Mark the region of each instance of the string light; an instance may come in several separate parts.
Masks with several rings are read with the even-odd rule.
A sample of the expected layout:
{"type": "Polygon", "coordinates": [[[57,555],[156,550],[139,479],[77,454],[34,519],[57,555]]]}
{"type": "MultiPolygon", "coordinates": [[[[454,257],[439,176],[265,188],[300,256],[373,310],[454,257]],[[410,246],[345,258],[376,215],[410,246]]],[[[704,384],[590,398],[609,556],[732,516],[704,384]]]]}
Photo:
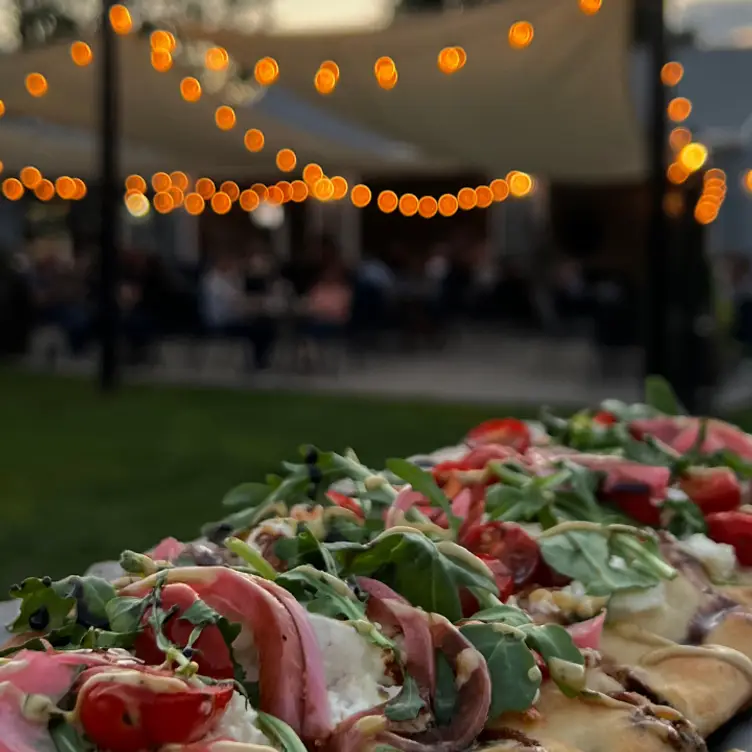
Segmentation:
{"type": "Polygon", "coordinates": [[[2,193],[8,200],[17,201],[21,199],[24,194],[25,190],[21,182],[15,178],[6,178],[2,184],[2,193]]]}
{"type": "Polygon", "coordinates": [[[441,50],[438,56],[438,66],[443,74],[450,75],[460,70],[465,65],[467,58],[466,54],[463,48],[459,47],[448,47],[441,50]]]}
{"type": "Polygon", "coordinates": [[[506,180],[500,178],[492,181],[489,186],[493,194],[494,200],[496,202],[503,202],[509,195],[509,187],[506,180]]]}
{"type": "Polygon", "coordinates": [[[198,192],[193,192],[186,195],[184,201],[184,206],[187,213],[193,216],[201,215],[205,208],[205,200],[198,192]]]}
{"type": "Polygon", "coordinates": [[[223,105],[218,107],[215,113],[215,120],[217,127],[224,131],[228,131],[234,128],[236,123],[236,114],[233,108],[227,105],[223,105]]]}
{"type": "Polygon", "coordinates": [[[480,186],[475,189],[476,197],[476,206],[481,209],[485,209],[491,206],[494,201],[494,194],[489,186],[480,186]]]}
{"type": "Polygon", "coordinates": [[[443,194],[438,201],[438,212],[444,217],[450,217],[456,214],[459,205],[456,197],[451,194],[443,194]]]}
{"type": "Polygon", "coordinates": [[[666,62],[661,71],[661,80],[664,85],[670,87],[678,85],[682,79],[684,74],[684,69],[682,64],[676,61],[666,62]]]}
{"type": "Polygon", "coordinates": [[[172,186],[171,176],[164,172],[157,172],[152,177],[151,184],[154,191],[158,193],[163,192],[167,192],[172,186]]]}
{"type": "Polygon", "coordinates": [[[168,214],[174,209],[174,200],[172,196],[169,192],[157,192],[153,199],[153,206],[156,211],[161,214],[168,214]]]}
{"type": "Polygon", "coordinates": [[[389,190],[385,190],[380,193],[377,199],[378,208],[384,213],[389,214],[394,212],[398,208],[399,200],[395,192],[389,190]]]}
{"type": "Polygon", "coordinates": [[[466,187],[458,191],[457,198],[458,204],[460,209],[467,211],[474,209],[477,205],[477,194],[472,188],[466,187]]]}
{"type": "Polygon", "coordinates": [[[284,201],[284,193],[277,185],[268,187],[267,202],[275,206],[281,205],[284,201]]]}
{"type": "Polygon", "coordinates": [[[112,6],[109,12],[109,18],[112,29],[118,34],[123,35],[129,34],[133,28],[133,21],[130,12],[127,7],[121,4],[117,4],[112,6]]]}
{"type": "Polygon", "coordinates": [[[150,45],[153,50],[164,50],[172,54],[176,47],[176,40],[174,36],[171,32],[163,30],[155,30],[150,36],[150,45]]]}
{"type": "Polygon", "coordinates": [[[223,215],[228,214],[232,207],[232,201],[228,195],[220,191],[214,194],[211,199],[211,207],[216,214],[223,215]]]}
{"type": "Polygon", "coordinates": [[[211,71],[217,72],[225,70],[229,65],[229,54],[223,47],[212,47],[205,53],[205,67],[211,71]]]}
{"type": "Polygon", "coordinates": [[[172,186],[184,192],[188,189],[189,183],[188,176],[184,172],[180,171],[174,171],[169,175],[170,181],[172,186]]]}
{"type": "Polygon", "coordinates": [[[72,199],[76,192],[76,186],[72,178],[65,176],[60,176],[55,182],[55,188],[59,197],[65,200],[69,200],[72,199]]]}
{"type": "Polygon", "coordinates": [[[55,189],[53,183],[47,179],[43,179],[35,186],[34,191],[35,195],[38,200],[46,202],[51,200],[55,195],[55,189]]]}
{"type": "Polygon", "coordinates": [[[374,66],[374,73],[378,84],[382,89],[389,90],[393,89],[396,85],[398,81],[398,74],[394,60],[390,57],[385,56],[378,59],[374,66]]]}
{"type": "Polygon", "coordinates": [[[708,150],[703,144],[697,143],[690,143],[682,148],[678,156],[678,160],[688,172],[695,172],[701,169],[707,160],[708,156],[708,150]]]}
{"type": "Polygon", "coordinates": [[[133,174],[127,177],[125,181],[125,185],[126,191],[145,193],[147,189],[147,185],[146,181],[142,176],[133,174]]]}
{"type": "Polygon", "coordinates": [[[125,203],[127,211],[133,216],[139,218],[144,217],[150,212],[150,203],[145,195],[139,192],[128,192],[125,197],[125,203]]]}
{"type": "Polygon", "coordinates": [[[72,43],[70,50],[71,58],[76,66],[83,67],[90,65],[93,60],[93,54],[89,45],[81,41],[77,41],[72,43]]]}
{"type": "Polygon", "coordinates": [[[242,191],[239,198],[239,204],[244,211],[249,213],[254,211],[260,205],[260,199],[257,193],[250,189],[242,191]]]}
{"type": "Polygon", "coordinates": [[[279,188],[282,193],[283,197],[283,203],[289,203],[292,199],[292,186],[290,182],[286,181],[279,181],[277,184],[277,188],[279,188]]]}
{"type": "Polygon", "coordinates": [[[161,48],[153,49],[151,53],[151,62],[152,66],[156,71],[164,73],[169,71],[173,65],[173,59],[171,54],[168,50],[161,48]]]}
{"type": "Polygon", "coordinates": [[[39,98],[45,95],[48,90],[48,82],[44,75],[37,73],[30,73],[25,80],[25,86],[28,92],[32,97],[39,98]]]}
{"type": "Polygon", "coordinates": [[[353,205],[358,208],[364,208],[369,205],[372,199],[372,193],[369,187],[363,184],[358,184],[352,188],[350,196],[353,205]]]}
{"type": "Polygon", "coordinates": [[[520,21],[513,23],[509,30],[508,37],[510,46],[514,49],[522,49],[527,47],[532,43],[534,36],[534,29],[532,24],[526,21],[520,21]]]}
{"type": "Polygon", "coordinates": [[[414,194],[408,193],[403,195],[400,197],[398,206],[400,213],[404,216],[411,217],[418,213],[419,202],[418,198],[414,194]]]}
{"type": "Polygon", "coordinates": [[[744,190],[748,193],[752,193],[752,170],[747,170],[742,176],[742,186],[744,190]]]}
{"type": "Polygon", "coordinates": [[[327,62],[337,70],[333,70],[332,67],[323,67],[327,63],[321,65],[314,78],[314,85],[317,91],[323,95],[328,95],[332,93],[336,87],[339,76],[339,70],[335,63],[329,61],[327,62]]]}
{"type": "Polygon", "coordinates": [[[425,196],[420,199],[418,207],[418,212],[420,216],[426,219],[434,218],[438,211],[438,202],[433,196],[425,196]]]}
{"type": "Polygon", "coordinates": [[[341,200],[347,195],[349,187],[346,179],[340,176],[335,176],[331,179],[334,190],[332,200],[341,200]]]}
{"type": "Polygon", "coordinates": [[[33,190],[39,185],[43,178],[41,172],[35,167],[31,166],[27,166],[20,171],[19,175],[21,182],[26,189],[33,190]]]}
{"type": "Polygon", "coordinates": [[[1,118],[5,115],[6,111],[6,106],[3,100],[0,99],[0,118],[1,118]]]}
{"type": "Polygon", "coordinates": [[[198,102],[201,98],[202,90],[200,82],[195,77],[186,77],[181,80],[180,89],[182,98],[186,101],[192,103],[198,102]]]}
{"type": "Polygon", "coordinates": [[[224,182],[220,185],[220,191],[228,196],[233,203],[239,199],[240,193],[240,189],[238,185],[233,181],[229,180],[224,182]]]}
{"type": "Polygon", "coordinates": [[[309,188],[305,181],[300,180],[296,180],[291,183],[292,191],[292,201],[296,203],[302,203],[309,197],[309,188]]]}
{"type": "Polygon", "coordinates": [[[278,152],[276,159],[277,168],[284,172],[290,172],[295,169],[297,162],[297,158],[295,152],[290,149],[283,149],[278,152]]]}
{"type": "Polygon", "coordinates": [[[86,196],[88,192],[87,186],[83,180],[79,178],[74,178],[73,180],[75,188],[73,200],[78,201],[82,200],[86,196]]]}
{"type": "Polygon", "coordinates": [[[268,197],[268,189],[264,184],[260,183],[256,183],[251,186],[252,190],[258,194],[260,201],[266,201],[268,197]]]}
{"type": "Polygon", "coordinates": [[[249,129],[244,136],[244,145],[247,150],[254,153],[259,152],[264,148],[265,140],[264,134],[259,129],[249,129]]]}
{"type": "Polygon", "coordinates": [[[332,199],[334,194],[334,186],[331,180],[324,176],[316,181],[313,186],[313,196],[319,200],[325,202],[332,199]]]}
{"type": "Polygon", "coordinates": [[[195,182],[195,192],[201,196],[205,201],[210,200],[217,190],[215,184],[210,178],[201,178],[195,182]]]}
{"type": "Polygon", "coordinates": [[[671,100],[668,105],[667,111],[670,119],[675,122],[682,122],[688,118],[692,110],[691,102],[686,98],[682,97],[678,97],[671,100]]]}
{"type": "Polygon", "coordinates": [[[254,73],[254,77],[259,84],[263,86],[269,86],[275,83],[279,76],[279,67],[277,62],[274,58],[266,57],[258,61],[255,66],[254,73]]]}
{"type": "Polygon", "coordinates": [[[174,185],[168,191],[173,200],[174,207],[177,208],[181,207],[183,205],[185,197],[184,190],[174,185]]]}
{"type": "Polygon", "coordinates": [[[579,7],[582,12],[587,15],[593,15],[597,13],[601,9],[602,5],[602,0],[579,0],[579,7]]]}
{"type": "Polygon", "coordinates": [[[669,144],[673,151],[678,152],[684,147],[690,143],[692,139],[692,134],[690,130],[684,127],[676,127],[671,132],[669,139],[669,144]]]}
{"type": "Polygon", "coordinates": [[[302,173],[303,179],[308,186],[312,186],[323,177],[323,170],[318,164],[310,163],[304,168],[302,173]]]}

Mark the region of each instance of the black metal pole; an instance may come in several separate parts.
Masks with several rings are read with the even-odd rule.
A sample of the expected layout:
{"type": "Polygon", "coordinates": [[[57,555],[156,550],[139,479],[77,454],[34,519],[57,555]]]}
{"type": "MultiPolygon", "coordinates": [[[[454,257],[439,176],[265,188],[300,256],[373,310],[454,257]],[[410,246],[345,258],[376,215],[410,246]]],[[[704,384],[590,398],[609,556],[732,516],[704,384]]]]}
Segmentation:
{"type": "Polygon", "coordinates": [[[664,199],[667,187],[666,165],[667,133],[666,91],[661,79],[661,70],[667,59],[667,47],[664,5],[663,0],[648,0],[642,4],[646,27],[650,59],[649,68],[649,87],[650,97],[649,166],[650,216],[647,243],[647,283],[645,333],[645,354],[644,365],[646,374],[656,374],[671,378],[671,366],[667,344],[669,336],[671,303],[669,293],[671,274],[667,217],[664,210],[664,199]]]}
{"type": "Polygon", "coordinates": [[[118,353],[119,309],[117,296],[118,284],[118,253],[120,202],[118,191],[119,178],[118,93],[119,74],[116,36],[109,21],[109,13],[116,0],[102,0],[101,47],[101,73],[100,170],[101,211],[100,216],[100,284],[99,315],[101,354],[99,379],[101,388],[105,391],[112,391],[118,386],[118,353]]]}

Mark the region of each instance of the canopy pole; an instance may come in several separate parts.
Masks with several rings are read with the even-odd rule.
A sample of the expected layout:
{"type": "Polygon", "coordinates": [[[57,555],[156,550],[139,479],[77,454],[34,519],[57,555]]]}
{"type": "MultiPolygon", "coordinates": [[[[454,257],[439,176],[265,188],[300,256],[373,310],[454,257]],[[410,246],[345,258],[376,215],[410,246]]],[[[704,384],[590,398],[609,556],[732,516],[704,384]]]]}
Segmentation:
{"type": "Polygon", "coordinates": [[[106,392],[116,390],[119,380],[118,357],[119,311],[117,296],[118,285],[119,198],[118,193],[119,172],[118,157],[118,69],[116,36],[110,21],[110,11],[116,0],[102,0],[101,38],[100,97],[100,187],[101,205],[100,228],[100,297],[99,302],[100,354],[99,380],[101,389],[106,392]]]}
{"type": "Polygon", "coordinates": [[[645,349],[644,366],[646,375],[655,374],[671,378],[667,342],[670,336],[670,313],[671,305],[669,291],[671,276],[667,218],[664,209],[664,201],[667,188],[666,163],[667,116],[665,89],[661,79],[661,72],[667,57],[667,46],[664,4],[663,0],[648,0],[642,6],[648,34],[650,62],[648,67],[651,115],[649,136],[650,194],[650,217],[647,242],[647,288],[645,318],[645,349]]]}

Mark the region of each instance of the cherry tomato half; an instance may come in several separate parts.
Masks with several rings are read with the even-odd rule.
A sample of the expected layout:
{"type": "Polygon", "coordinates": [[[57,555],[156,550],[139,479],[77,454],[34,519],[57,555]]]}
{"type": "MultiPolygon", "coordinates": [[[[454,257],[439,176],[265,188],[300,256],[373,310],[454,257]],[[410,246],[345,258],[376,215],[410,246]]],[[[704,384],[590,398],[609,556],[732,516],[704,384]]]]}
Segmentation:
{"type": "Polygon", "coordinates": [[[716,542],[728,544],[734,547],[739,563],[746,567],[752,567],[752,515],[738,511],[730,511],[711,514],[706,517],[709,538],[716,542]]]}
{"type": "Polygon", "coordinates": [[[364,518],[364,513],[362,508],[358,502],[354,499],[336,491],[331,490],[327,492],[327,497],[336,505],[352,512],[360,518],[364,518]]]}
{"type": "Polygon", "coordinates": [[[139,752],[169,744],[188,744],[202,739],[216,724],[232,698],[233,688],[231,684],[194,686],[167,672],[140,668],[102,674],[98,670],[92,676],[83,675],[77,703],[78,719],[85,733],[98,748],[110,752],[139,752]],[[179,687],[182,682],[184,691],[179,687]]]}
{"type": "Polygon", "coordinates": [[[466,441],[473,448],[481,445],[494,444],[510,447],[523,454],[529,447],[531,443],[531,436],[529,428],[524,422],[514,418],[504,418],[485,421],[474,428],[467,434],[466,441]]]}
{"type": "MultiPolygon", "coordinates": [[[[232,679],[234,675],[234,668],[230,650],[219,628],[214,625],[207,625],[193,646],[194,652],[192,658],[198,664],[201,675],[217,679],[232,679]]],[[[183,583],[174,583],[164,587],[162,591],[162,608],[167,612],[175,607],[175,612],[169,617],[164,626],[164,635],[170,642],[181,648],[185,647],[194,628],[193,624],[181,617],[189,607],[199,599],[191,587],[183,583]]],[[[161,665],[165,659],[164,653],[156,646],[154,631],[147,621],[152,609],[148,609],[142,620],[142,631],[136,639],[134,645],[136,656],[147,664],[153,666],[161,665]]]]}
{"type": "Polygon", "coordinates": [[[515,588],[518,589],[529,583],[538,568],[540,560],[540,550],[535,540],[518,525],[500,522],[489,522],[472,528],[460,542],[475,555],[489,557],[502,563],[511,574],[515,588]]]}
{"type": "Polygon", "coordinates": [[[688,469],[679,482],[681,488],[693,502],[699,506],[704,515],[719,512],[730,511],[737,508],[741,505],[742,495],[741,486],[734,472],[728,468],[707,468],[699,467],[688,469]]]}
{"type": "Polygon", "coordinates": [[[607,411],[598,411],[593,417],[593,422],[606,426],[616,424],[618,420],[615,415],[607,411]]]}
{"type": "MultiPolygon", "coordinates": [[[[514,592],[514,581],[511,573],[507,567],[500,561],[492,557],[481,554],[477,556],[486,564],[493,574],[496,585],[499,591],[499,597],[502,602],[506,602],[514,592]]],[[[460,599],[464,618],[470,618],[480,610],[480,605],[472,593],[468,590],[464,588],[460,590],[460,599]]]]}

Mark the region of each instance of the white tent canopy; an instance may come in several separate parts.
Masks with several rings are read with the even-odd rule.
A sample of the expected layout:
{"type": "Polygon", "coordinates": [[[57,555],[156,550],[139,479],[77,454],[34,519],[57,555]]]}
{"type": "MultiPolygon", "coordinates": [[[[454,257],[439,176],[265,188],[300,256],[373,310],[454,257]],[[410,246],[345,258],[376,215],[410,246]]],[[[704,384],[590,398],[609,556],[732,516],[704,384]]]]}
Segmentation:
{"type": "MultiPolygon", "coordinates": [[[[179,81],[188,72],[177,65],[168,73],[158,73],[151,68],[149,41],[133,37],[124,39],[120,49],[122,97],[120,115],[122,138],[122,166],[125,173],[182,170],[194,175],[256,179],[279,175],[275,162],[276,153],[284,147],[295,149],[301,166],[312,160],[336,170],[417,171],[442,169],[442,161],[429,159],[411,146],[395,142],[362,128],[352,127],[327,114],[314,112],[310,124],[296,122],[301,113],[308,118],[311,108],[278,91],[270,91],[249,102],[234,102],[238,123],[230,133],[219,130],[213,120],[216,107],[227,102],[226,92],[204,93],[200,102],[191,104],[181,100],[179,81]],[[244,148],[243,135],[250,128],[260,129],[266,137],[265,149],[251,154],[244,148]],[[291,111],[293,116],[279,117],[273,113],[291,111]]],[[[0,121],[0,158],[12,171],[31,163],[50,175],[73,174],[85,177],[95,176],[98,168],[97,125],[99,120],[97,46],[93,45],[95,63],[85,68],[76,68],[70,59],[68,45],[55,45],[39,50],[0,56],[0,77],[6,114],[0,121]],[[47,79],[50,88],[45,96],[33,99],[25,90],[24,79],[29,72],[41,72],[47,79]]]]}
{"type": "MultiPolygon", "coordinates": [[[[151,68],[148,42],[141,38],[125,38],[121,44],[123,165],[124,171],[175,170],[246,179],[277,174],[273,157],[283,146],[296,150],[300,164],[318,161],[327,172],[414,173],[473,168],[493,176],[517,169],[551,179],[579,183],[608,183],[642,179],[645,173],[644,146],[628,87],[628,53],[632,0],[608,0],[597,15],[585,16],[575,0],[507,0],[462,12],[402,16],[387,28],[371,32],[330,35],[252,35],[219,28],[211,34],[213,41],[226,47],[235,63],[250,69],[261,56],[270,55],[279,60],[280,82],[254,102],[238,106],[225,91],[205,95],[198,104],[187,104],[179,96],[179,80],[186,72],[178,56],[174,70],[162,75],[151,68]],[[334,59],[341,68],[341,79],[333,95],[324,98],[315,91],[312,80],[322,60],[334,59]],[[445,77],[437,68],[437,54],[442,47],[462,45],[469,55],[465,69],[445,77]],[[400,82],[391,92],[379,89],[372,71],[376,58],[389,54],[397,64],[400,82]],[[535,39],[528,49],[512,51],[507,42],[509,25],[524,18],[535,26],[535,39]],[[214,124],[214,109],[221,103],[235,104],[239,122],[233,132],[222,132],[214,124]],[[263,130],[268,144],[262,153],[250,154],[243,148],[243,133],[250,127],[263,130]]],[[[11,170],[32,162],[48,173],[95,174],[98,113],[98,67],[96,62],[87,68],[75,68],[64,44],[47,48],[0,57],[0,78],[7,115],[0,123],[0,157],[11,170]],[[36,100],[24,90],[24,76],[33,70],[43,73],[49,81],[49,94],[36,100]],[[29,119],[79,134],[75,144],[64,145],[52,131],[23,132],[29,119]]],[[[178,29],[178,39],[205,39],[208,31],[187,26],[178,29]]]]}
{"type": "Polygon", "coordinates": [[[576,0],[507,0],[460,12],[406,15],[387,28],[370,33],[308,36],[249,35],[229,30],[218,30],[212,35],[241,65],[251,66],[262,56],[270,55],[280,63],[279,85],[350,121],[405,142],[416,144],[427,152],[498,175],[516,169],[567,182],[613,182],[643,178],[646,168],[643,140],[631,98],[629,83],[629,50],[632,21],[632,0],[608,0],[593,17],[581,13],[576,0]],[[313,78],[322,60],[333,59],[341,69],[341,79],[333,95],[324,98],[314,90],[313,78]],[[464,69],[450,77],[437,70],[437,54],[444,46],[464,46],[468,59],[464,69]],[[391,92],[379,89],[373,73],[374,61],[385,54],[396,60],[400,83],[391,92]],[[510,25],[519,19],[532,22],[536,35],[530,48],[513,51],[506,40],[510,25]]]}

